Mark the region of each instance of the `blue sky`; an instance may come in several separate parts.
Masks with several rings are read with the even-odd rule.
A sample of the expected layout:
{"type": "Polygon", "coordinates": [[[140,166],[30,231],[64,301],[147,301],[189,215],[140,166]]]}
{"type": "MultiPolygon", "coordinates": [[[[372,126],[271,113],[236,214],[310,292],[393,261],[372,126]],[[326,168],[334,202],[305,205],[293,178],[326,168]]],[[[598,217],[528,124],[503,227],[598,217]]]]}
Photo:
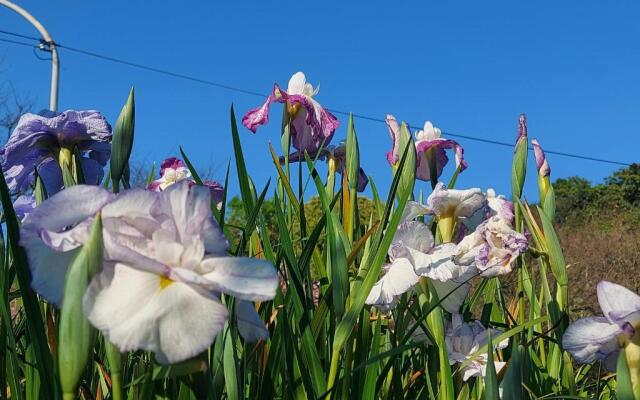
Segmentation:
{"type": "MultiPolygon", "coordinates": [[[[53,2],[19,1],[49,28],[56,42],[267,94],[275,81],[285,86],[292,72],[304,71],[310,83],[322,85],[317,99],[326,107],[383,118],[388,112],[419,126],[429,119],[445,131],[509,142],[515,139],[518,114],[524,111],[528,116],[530,137],[538,138],[544,148],[627,162],[638,161],[640,114],[640,3],[627,0],[612,2],[591,1],[481,2],[367,2],[367,7],[350,2],[223,2],[155,2],[153,7],[142,1],[79,2],[62,0],[53,2]]],[[[263,102],[260,98],[159,75],[61,50],[60,109],[99,109],[114,123],[131,85],[136,87],[137,110],[135,156],[137,162],[161,161],[182,146],[200,169],[213,168],[214,178],[222,178],[232,152],[228,112],[233,101],[239,120],[245,111],[263,102]]],[[[35,98],[38,109],[48,106],[50,63],[36,59],[30,49],[0,42],[0,82],[10,82],[19,93],[35,98]]],[[[470,166],[459,178],[459,186],[495,187],[498,192],[510,193],[511,149],[460,139],[470,166]]],[[[384,193],[392,179],[384,155],[391,145],[385,125],[356,119],[363,166],[384,193]]],[[[254,135],[240,127],[250,173],[260,188],[274,172],[268,152],[268,142],[279,143],[280,106],[272,109],[272,123],[254,135]]],[[[549,155],[553,178],[579,175],[597,183],[619,167],[549,155]]],[[[12,12],[0,8],[0,29],[36,35],[33,28],[12,12]]],[[[535,179],[529,179],[526,196],[536,199],[535,179]]],[[[334,138],[345,138],[346,118],[339,116],[342,124],[334,138]]]]}

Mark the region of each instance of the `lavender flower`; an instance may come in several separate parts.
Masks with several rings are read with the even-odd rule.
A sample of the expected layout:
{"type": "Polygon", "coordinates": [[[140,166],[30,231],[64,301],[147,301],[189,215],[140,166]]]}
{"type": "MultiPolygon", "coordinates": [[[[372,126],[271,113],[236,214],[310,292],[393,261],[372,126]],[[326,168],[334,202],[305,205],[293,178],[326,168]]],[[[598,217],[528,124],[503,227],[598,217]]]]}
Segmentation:
{"type": "Polygon", "coordinates": [[[286,109],[291,119],[291,136],[293,145],[297,150],[312,152],[317,151],[323,143],[327,145],[331,140],[335,131],[339,125],[337,118],[319,104],[313,97],[319,92],[318,86],[314,89],[312,85],[306,82],[306,78],[303,72],[297,72],[291,77],[286,92],[276,83],[272,92],[267,98],[263,105],[247,112],[241,121],[245,127],[255,133],[259,126],[268,123],[270,106],[273,102],[286,103],[286,109]]]}
{"type": "MultiPolygon", "coordinates": [[[[488,335],[490,331],[493,339],[493,340],[503,332],[495,329],[487,329],[479,321],[475,321],[468,323],[464,322],[461,315],[457,314],[452,314],[452,322],[448,324],[445,336],[446,345],[450,364],[461,363],[467,362],[466,366],[461,369],[463,382],[475,376],[484,377],[486,373],[486,368],[488,359],[486,352],[476,356],[472,356],[483,347],[488,345],[488,335]]],[[[508,347],[508,338],[498,343],[494,343],[494,348],[501,349],[508,347]]],[[[498,373],[507,363],[499,361],[494,361],[495,368],[498,373]]]]}
{"type": "Polygon", "coordinates": [[[247,340],[266,338],[267,332],[250,301],[272,299],[278,285],[277,273],[273,265],[263,260],[227,256],[228,243],[211,215],[209,190],[182,181],[161,192],[133,189],[125,191],[116,196],[97,186],[77,185],[60,192],[48,199],[27,216],[21,228],[21,243],[26,249],[33,278],[32,287],[45,298],[58,305],[62,300],[66,271],[70,262],[88,238],[94,216],[98,211],[102,214],[105,261],[101,270],[93,279],[83,298],[84,313],[88,320],[122,351],[141,349],[154,352],[158,361],[165,363],[179,362],[199,354],[209,346],[228,318],[227,309],[220,303],[220,293],[230,294],[237,298],[236,310],[239,333],[247,340]],[[67,207],[72,200],[76,206],[67,207]]]}
{"type": "Polygon", "coordinates": [[[34,172],[37,167],[49,196],[57,192],[63,187],[62,174],[59,162],[70,162],[73,152],[76,147],[81,154],[82,169],[86,184],[98,184],[103,176],[103,168],[110,156],[111,127],[103,116],[97,111],[80,111],[68,110],[61,113],[42,112],[41,114],[26,114],[22,116],[8,141],[0,151],[2,158],[2,168],[11,191],[25,191],[34,182],[34,172]]]}
{"type": "MultiPolygon", "coordinates": [[[[607,281],[600,281],[597,286],[597,292],[598,300],[604,316],[582,318],[570,324],[563,336],[562,345],[579,363],[589,363],[599,360],[604,360],[606,368],[614,372],[620,347],[626,347],[632,339],[637,340],[640,324],[640,296],[624,287],[607,281]]],[[[631,368],[637,368],[637,353],[634,365],[630,365],[631,368]]]]}
{"type": "Polygon", "coordinates": [[[526,251],[528,247],[528,242],[525,236],[515,231],[506,220],[497,215],[483,222],[473,233],[466,236],[457,246],[454,261],[463,265],[473,265],[480,271],[482,276],[490,277],[509,273],[512,269],[512,265],[518,256],[526,251]]]}
{"type": "Polygon", "coordinates": [[[365,303],[386,310],[394,306],[400,296],[415,287],[422,276],[430,279],[439,297],[443,299],[441,306],[450,312],[458,312],[468,292],[470,286],[466,281],[475,274],[475,268],[456,264],[452,261],[455,245],[449,243],[434,247],[434,239],[427,224],[417,221],[406,221],[398,227],[388,254],[392,264],[383,267],[384,274],[372,289],[365,303]]]}

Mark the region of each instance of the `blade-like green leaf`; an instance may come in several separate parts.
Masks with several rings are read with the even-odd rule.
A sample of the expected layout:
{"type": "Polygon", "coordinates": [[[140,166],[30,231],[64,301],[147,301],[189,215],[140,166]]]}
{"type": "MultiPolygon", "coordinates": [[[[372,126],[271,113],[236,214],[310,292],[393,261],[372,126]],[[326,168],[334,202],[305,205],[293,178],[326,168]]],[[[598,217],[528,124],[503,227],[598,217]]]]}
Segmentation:
{"type": "Polygon", "coordinates": [[[485,388],[485,400],[500,400],[498,380],[495,367],[493,356],[494,349],[493,351],[492,336],[490,331],[488,334],[488,341],[487,360],[485,376],[484,380],[485,388]]]}
{"type": "Polygon", "coordinates": [[[14,263],[24,309],[26,314],[26,322],[28,338],[34,352],[35,362],[42,384],[43,394],[47,399],[59,399],[59,394],[53,372],[53,365],[49,350],[42,316],[37,298],[30,286],[31,276],[25,251],[19,244],[20,240],[19,226],[12,203],[10,194],[4,176],[4,172],[0,170],[0,197],[6,223],[7,242],[14,263]]]}

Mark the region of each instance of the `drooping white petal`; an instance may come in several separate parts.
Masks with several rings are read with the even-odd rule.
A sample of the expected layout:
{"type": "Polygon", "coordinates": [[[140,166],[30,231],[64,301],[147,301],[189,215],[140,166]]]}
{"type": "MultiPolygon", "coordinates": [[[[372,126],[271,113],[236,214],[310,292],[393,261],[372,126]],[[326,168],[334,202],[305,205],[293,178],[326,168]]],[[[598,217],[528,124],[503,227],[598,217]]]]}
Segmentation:
{"type": "Polygon", "coordinates": [[[605,317],[588,317],[576,321],[571,324],[564,333],[562,342],[563,348],[573,355],[576,360],[581,363],[590,363],[599,359],[605,359],[613,350],[617,348],[617,336],[623,332],[618,325],[610,323],[605,317]]]}
{"type": "Polygon", "coordinates": [[[235,309],[238,327],[238,331],[244,340],[248,342],[254,342],[260,339],[265,340],[268,338],[268,332],[263,321],[257,312],[252,302],[238,300],[236,303],[235,309]]]}
{"type": "Polygon", "coordinates": [[[383,277],[374,285],[365,302],[366,304],[374,306],[383,310],[393,307],[400,296],[408,291],[418,283],[420,277],[415,274],[413,266],[409,260],[405,258],[399,258],[394,260],[383,277]]]}
{"type": "Polygon", "coordinates": [[[61,307],[67,270],[70,262],[80,249],[77,249],[65,252],[55,251],[42,242],[39,238],[33,238],[27,241],[21,238],[21,242],[27,251],[29,266],[32,276],[31,287],[39,294],[49,302],[54,304],[57,307],[61,307]]]}
{"type": "Polygon", "coordinates": [[[600,281],[597,286],[597,294],[599,303],[604,315],[611,322],[621,325],[628,321],[634,327],[640,320],[640,296],[628,289],[620,285],[606,281],[600,281]]]}
{"type": "Polygon", "coordinates": [[[434,287],[439,298],[442,300],[441,305],[445,310],[451,313],[459,313],[460,309],[470,290],[470,283],[465,283],[464,281],[452,280],[444,282],[432,280],[433,287],[434,287]]]}
{"type": "Polygon", "coordinates": [[[158,275],[134,269],[122,264],[108,264],[92,281],[85,295],[83,302],[84,313],[88,320],[122,351],[143,350],[154,352],[157,360],[162,363],[174,363],[191,358],[206,350],[223,327],[228,314],[226,309],[213,294],[190,286],[180,282],[165,281],[158,275]]]}
{"type": "Polygon", "coordinates": [[[201,268],[207,272],[202,276],[209,281],[209,289],[226,293],[243,300],[253,300],[260,301],[272,299],[275,295],[278,284],[277,272],[273,265],[267,261],[253,258],[241,257],[206,257],[201,264],[201,268]]]}

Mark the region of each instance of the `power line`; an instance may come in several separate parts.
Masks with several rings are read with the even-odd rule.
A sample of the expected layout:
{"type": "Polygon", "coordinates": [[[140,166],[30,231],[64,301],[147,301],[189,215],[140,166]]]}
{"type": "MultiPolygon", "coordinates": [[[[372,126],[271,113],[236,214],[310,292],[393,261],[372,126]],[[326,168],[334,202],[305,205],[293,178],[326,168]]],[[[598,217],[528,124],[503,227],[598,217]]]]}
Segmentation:
{"type": "MultiPolygon", "coordinates": [[[[262,93],[253,91],[200,78],[155,67],[101,54],[91,51],[73,47],[57,43],[52,43],[57,47],[73,52],[108,61],[156,73],[172,77],[206,85],[262,98],[267,97],[262,93]]],[[[572,158],[605,163],[624,166],[628,166],[632,164],[624,162],[593,157],[545,149],[545,153],[572,158]]],[[[515,144],[506,142],[466,135],[449,132],[443,132],[445,136],[450,136],[483,143],[512,148],[515,144]]],[[[348,116],[352,114],[354,118],[386,124],[384,119],[374,117],[362,114],[353,113],[332,109],[328,109],[331,113],[348,116]]],[[[0,30],[0,33],[25,39],[36,40],[42,44],[43,40],[36,37],[3,30],[0,30]]],[[[0,38],[1,41],[32,47],[33,45],[23,42],[0,38]]],[[[412,124],[408,126],[413,129],[420,129],[418,125],[412,124]]]]}
{"type": "Polygon", "coordinates": [[[39,46],[30,43],[20,41],[12,40],[10,39],[0,38],[0,41],[13,44],[20,45],[32,48],[35,48],[39,46]]]}

